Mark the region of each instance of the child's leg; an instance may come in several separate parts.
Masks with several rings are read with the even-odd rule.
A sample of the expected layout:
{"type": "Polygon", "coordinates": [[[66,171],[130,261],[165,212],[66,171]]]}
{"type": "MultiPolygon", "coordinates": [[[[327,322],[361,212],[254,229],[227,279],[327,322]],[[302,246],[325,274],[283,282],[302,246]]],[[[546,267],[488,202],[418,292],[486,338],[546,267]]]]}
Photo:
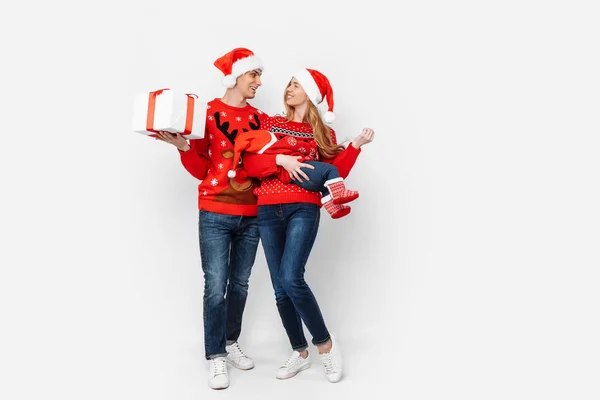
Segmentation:
{"type": "Polygon", "coordinates": [[[302,168],[302,171],[309,177],[309,181],[303,180],[302,182],[292,181],[299,186],[307,190],[317,192],[321,192],[323,197],[330,194],[330,192],[325,185],[325,183],[334,179],[339,178],[339,174],[336,167],[327,163],[315,161],[305,161],[304,163],[314,166],[314,169],[306,168],[302,168]]]}
{"type": "Polygon", "coordinates": [[[331,195],[323,196],[321,200],[323,206],[333,219],[337,219],[345,216],[350,213],[351,209],[349,206],[339,204],[335,204],[331,195]]]}
{"type": "Polygon", "coordinates": [[[328,182],[336,182],[336,180],[341,180],[339,173],[336,167],[327,163],[315,161],[306,161],[304,162],[315,167],[314,169],[304,168],[301,170],[309,177],[309,181],[303,180],[303,182],[292,181],[301,187],[307,190],[321,192],[322,196],[322,203],[325,209],[333,219],[337,219],[346,215],[351,211],[350,207],[342,205],[335,204],[329,189],[324,185],[328,182]]]}
{"type": "MultiPolygon", "coordinates": [[[[336,167],[331,166],[336,170],[330,173],[329,177],[324,183],[324,185],[327,189],[332,198],[334,203],[339,205],[347,203],[352,201],[359,197],[359,193],[356,191],[348,190],[345,186],[343,178],[339,174],[336,167]]],[[[327,195],[323,194],[323,198],[327,195]]]]}

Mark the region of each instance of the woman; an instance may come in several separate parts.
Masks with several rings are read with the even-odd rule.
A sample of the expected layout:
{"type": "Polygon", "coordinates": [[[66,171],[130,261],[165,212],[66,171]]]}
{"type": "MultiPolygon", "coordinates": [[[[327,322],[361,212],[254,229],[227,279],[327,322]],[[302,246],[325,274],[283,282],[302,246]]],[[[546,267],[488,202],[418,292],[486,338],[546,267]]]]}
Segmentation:
{"type": "MultiPolygon", "coordinates": [[[[257,154],[249,153],[244,155],[243,164],[248,175],[262,179],[261,185],[254,190],[258,200],[258,215],[259,231],[270,273],[279,313],[293,350],[292,354],[276,373],[277,379],[287,379],[310,367],[310,358],[307,350],[308,344],[303,332],[303,322],[312,336],[312,343],[317,346],[326,375],[330,382],[337,382],[343,377],[340,350],[335,339],[328,330],[315,297],[304,279],[305,267],[317,234],[320,217],[320,206],[328,200],[322,199],[320,193],[306,190],[292,183],[284,183],[277,178],[284,169],[293,180],[309,179],[302,169],[311,167],[298,160],[304,158],[280,154],[257,154]]],[[[340,175],[345,178],[354,164],[362,146],[373,141],[374,130],[367,128],[346,148],[336,144],[335,132],[325,125],[316,106],[326,98],[329,109],[325,116],[331,122],[333,115],[333,91],[327,78],[317,70],[303,69],[293,76],[284,93],[286,117],[268,117],[261,128],[271,131],[279,140],[287,138],[290,146],[302,148],[301,152],[316,160],[324,161],[337,167],[340,175]]]]}

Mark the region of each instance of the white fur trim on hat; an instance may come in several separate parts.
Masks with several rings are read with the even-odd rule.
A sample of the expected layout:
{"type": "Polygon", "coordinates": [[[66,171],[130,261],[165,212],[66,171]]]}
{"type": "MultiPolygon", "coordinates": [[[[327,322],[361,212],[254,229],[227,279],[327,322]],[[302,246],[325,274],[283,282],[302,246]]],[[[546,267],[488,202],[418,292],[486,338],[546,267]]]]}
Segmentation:
{"type": "Polygon", "coordinates": [[[229,170],[227,174],[229,178],[234,178],[236,175],[236,171],[234,170],[229,170]]]}
{"type": "Polygon", "coordinates": [[[271,138],[269,142],[262,148],[256,153],[258,154],[262,154],[269,148],[274,144],[277,142],[277,138],[273,133],[269,131],[270,136],[271,138]]]}
{"type": "Polygon", "coordinates": [[[263,63],[257,56],[253,55],[245,58],[240,59],[232,64],[232,73],[228,75],[224,76],[222,82],[226,87],[231,88],[235,86],[237,78],[247,72],[257,69],[264,71],[263,63]]]}
{"type": "Polygon", "coordinates": [[[306,69],[302,69],[297,72],[294,76],[302,87],[310,100],[315,106],[322,102],[323,98],[319,89],[311,74],[306,69]]]}
{"type": "Polygon", "coordinates": [[[236,84],[237,77],[235,77],[232,75],[227,75],[222,78],[222,82],[225,87],[229,88],[233,88],[236,84]]]}

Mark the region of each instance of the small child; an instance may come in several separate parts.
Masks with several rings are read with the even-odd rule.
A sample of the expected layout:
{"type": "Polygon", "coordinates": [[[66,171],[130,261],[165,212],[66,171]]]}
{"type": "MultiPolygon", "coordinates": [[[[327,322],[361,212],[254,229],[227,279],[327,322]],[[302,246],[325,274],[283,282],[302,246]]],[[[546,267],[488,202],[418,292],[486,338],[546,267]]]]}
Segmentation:
{"type": "MultiPolygon", "coordinates": [[[[291,182],[307,190],[315,192],[321,192],[322,197],[321,201],[326,210],[334,220],[350,214],[351,208],[344,205],[359,197],[359,192],[346,189],[343,179],[334,165],[314,160],[308,156],[296,153],[286,155],[301,156],[306,158],[300,162],[314,166],[314,169],[306,168],[301,170],[310,178],[301,182],[291,179],[288,172],[283,170],[279,177],[282,182],[287,183],[291,182]]],[[[279,154],[278,146],[274,146],[278,140],[273,133],[266,130],[255,130],[241,133],[235,139],[233,162],[233,169],[227,173],[230,178],[236,177],[240,169],[236,170],[241,158],[241,153],[245,151],[260,154],[279,154]]]]}

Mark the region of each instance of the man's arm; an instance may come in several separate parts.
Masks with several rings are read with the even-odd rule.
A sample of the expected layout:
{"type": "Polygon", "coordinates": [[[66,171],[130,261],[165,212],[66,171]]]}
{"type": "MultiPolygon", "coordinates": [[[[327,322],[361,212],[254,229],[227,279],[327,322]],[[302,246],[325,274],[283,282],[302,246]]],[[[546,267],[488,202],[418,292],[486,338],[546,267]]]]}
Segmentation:
{"type": "Polygon", "coordinates": [[[211,165],[210,158],[208,154],[209,140],[205,138],[203,139],[194,139],[189,141],[189,149],[186,151],[179,150],[181,161],[184,167],[191,175],[200,180],[204,180],[211,165]]]}

